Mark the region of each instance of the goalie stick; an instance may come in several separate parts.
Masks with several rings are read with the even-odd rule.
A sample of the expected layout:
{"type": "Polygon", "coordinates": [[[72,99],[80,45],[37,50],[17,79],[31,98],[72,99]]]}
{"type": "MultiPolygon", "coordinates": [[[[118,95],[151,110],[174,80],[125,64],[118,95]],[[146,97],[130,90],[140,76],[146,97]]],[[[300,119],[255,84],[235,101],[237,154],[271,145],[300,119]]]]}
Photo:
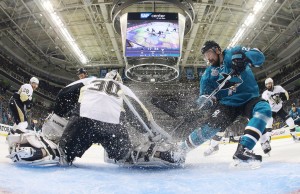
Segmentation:
{"type": "MultiPolygon", "coordinates": [[[[126,103],[129,108],[137,118],[146,131],[147,131],[152,138],[156,136],[153,132],[144,121],[141,117],[140,115],[136,110],[130,101],[123,92],[121,89],[118,93],[119,96],[123,98],[124,102],[126,103]]],[[[172,139],[173,138],[158,125],[156,124],[152,118],[151,118],[150,122],[153,126],[154,130],[166,138],[166,140],[167,140],[171,141],[172,139]]]]}

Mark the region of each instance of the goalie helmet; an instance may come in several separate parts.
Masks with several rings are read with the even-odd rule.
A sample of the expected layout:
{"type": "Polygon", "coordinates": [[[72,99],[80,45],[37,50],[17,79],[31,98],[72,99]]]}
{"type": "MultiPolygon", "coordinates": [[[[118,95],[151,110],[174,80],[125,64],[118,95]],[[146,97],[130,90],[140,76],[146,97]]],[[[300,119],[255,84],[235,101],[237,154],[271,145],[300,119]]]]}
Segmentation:
{"type": "Polygon", "coordinates": [[[120,83],[123,83],[122,80],[121,76],[119,74],[116,70],[113,70],[109,72],[105,75],[106,80],[107,79],[112,79],[120,83]]]}
{"type": "Polygon", "coordinates": [[[35,77],[33,77],[30,79],[30,83],[34,83],[39,84],[39,80],[35,77]]]}
{"type": "Polygon", "coordinates": [[[272,83],[273,86],[273,82],[274,83],[272,78],[267,78],[265,81],[265,85],[269,84],[267,83],[272,83]]]}
{"type": "Polygon", "coordinates": [[[211,49],[215,50],[216,48],[221,49],[218,43],[214,42],[216,41],[208,40],[210,41],[206,41],[204,44],[201,49],[201,53],[203,54],[210,49],[211,49]]]}

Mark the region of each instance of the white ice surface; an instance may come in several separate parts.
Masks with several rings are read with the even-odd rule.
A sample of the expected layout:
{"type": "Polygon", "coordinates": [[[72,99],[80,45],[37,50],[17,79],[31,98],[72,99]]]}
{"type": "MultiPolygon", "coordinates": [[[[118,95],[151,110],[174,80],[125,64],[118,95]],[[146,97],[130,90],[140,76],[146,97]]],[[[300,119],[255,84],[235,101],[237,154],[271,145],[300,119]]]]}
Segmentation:
{"type": "MultiPolygon", "coordinates": [[[[0,193],[33,194],[61,193],[80,194],[86,193],[97,194],[115,194],[162,193],[166,194],[181,193],[187,194],[192,193],[253,193],[257,194],[292,193],[300,193],[300,143],[294,143],[291,138],[286,139],[274,140],[271,142],[272,148],[271,157],[263,155],[263,160],[261,168],[253,170],[249,169],[233,169],[229,167],[232,160],[232,156],[238,144],[233,144],[221,145],[218,153],[210,157],[204,157],[203,152],[208,146],[206,143],[195,150],[189,153],[187,159],[185,167],[180,169],[154,169],[124,168],[111,164],[107,164],[103,162],[103,149],[99,146],[93,146],[86,152],[82,158],[77,159],[74,163],[76,167],[65,168],[56,166],[52,167],[33,167],[15,164],[5,157],[7,154],[7,145],[5,142],[5,137],[0,136],[0,193]]],[[[263,154],[259,145],[254,148],[256,154],[263,154]]]]}

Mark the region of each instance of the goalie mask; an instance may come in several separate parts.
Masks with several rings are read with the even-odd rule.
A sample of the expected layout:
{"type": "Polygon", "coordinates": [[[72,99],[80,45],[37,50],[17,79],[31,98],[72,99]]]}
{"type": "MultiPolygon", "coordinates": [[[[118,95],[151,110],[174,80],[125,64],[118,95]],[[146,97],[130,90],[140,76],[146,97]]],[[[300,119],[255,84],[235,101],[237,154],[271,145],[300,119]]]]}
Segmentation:
{"type": "Polygon", "coordinates": [[[121,76],[119,74],[116,70],[111,70],[113,71],[108,72],[105,77],[105,79],[112,79],[122,84],[123,83],[122,80],[121,76]]]}

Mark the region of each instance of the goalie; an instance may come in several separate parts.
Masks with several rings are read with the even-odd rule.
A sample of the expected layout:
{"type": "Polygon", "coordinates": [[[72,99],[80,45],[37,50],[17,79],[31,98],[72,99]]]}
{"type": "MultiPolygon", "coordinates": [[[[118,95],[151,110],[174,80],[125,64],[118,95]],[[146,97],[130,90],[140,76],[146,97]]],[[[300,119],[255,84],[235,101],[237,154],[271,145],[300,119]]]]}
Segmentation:
{"type": "Polygon", "coordinates": [[[157,162],[167,164],[180,164],[184,162],[184,157],[175,152],[175,146],[170,142],[164,141],[171,139],[169,135],[156,124],[148,111],[131,90],[122,84],[122,80],[119,74],[115,71],[111,71],[106,75],[105,79],[96,79],[81,89],[81,93],[79,99],[80,104],[73,113],[59,143],[60,153],[65,156],[61,157],[60,165],[71,165],[76,157],[81,157],[88,148],[94,143],[100,143],[107,153],[108,158],[121,165],[137,165],[140,163],[144,164],[148,162],[153,163],[157,162]],[[144,138],[130,138],[129,131],[130,126],[134,128],[136,135],[142,134],[144,138]]]}
{"type": "MultiPolygon", "coordinates": [[[[36,135],[32,137],[29,135],[19,137],[18,141],[10,141],[11,152],[10,157],[14,162],[31,163],[39,162],[37,164],[49,163],[53,163],[57,164],[59,157],[62,165],[70,165],[76,157],[81,157],[86,150],[94,143],[101,143],[111,161],[116,162],[121,165],[132,165],[156,163],[175,164],[180,164],[184,162],[184,157],[175,152],[174,143],[165,141],[166,139],[171,140],[167,133],[158,126],[154,121],[151,115],[129,88],[122,84],[121,78],[117,72],[113,71],[107,74],[106,79],[95,79],[88,81],[82,89],[80,96],[80,104],[76,107],[74,103],[58,103],[61,99],[56,101],[58,106],[63,104],[67,109],[71,109],[71,104],[74,109],[69,121],[66,119],[69,111],[61,112],[59,108],[55,109],[48,126],[46,135],[36,135]],[[28,136],[42,143],[37,145],[30,141],[22,141],[28,136]],[[67,120],[66,122],[57,125],[58,118],[67,120]],[[58,152],[57,146],[52,141],[56,143],[60,141],[60,152],[58,152]],[[123,104],[124,97],[128,100],[127,103],[123,104]],[[56,130],[50,130],[56,125],[56,130]],[[128,102],[132,106],[129,109],[128,102]],[[66,130],[64,126],[68,122],[66,130]],[[65,157],[60,157],[59,153],[63,155],[65,157]],[[63,132],[62,139],[59,138],[63,132]],[[130,103],[129,98],[134,103],[130,103]],[[54,135],[50,132],[55,131],[54,135]],[[137,112],[143,113],[141,115],[137,112]],[[174,158],[175,154],[177,158],[174,158]]],[[[73,90],[75,94],[78,90],[73,90]]],[[[43,134],[45,128],[43,125],[43,134]]]]}

